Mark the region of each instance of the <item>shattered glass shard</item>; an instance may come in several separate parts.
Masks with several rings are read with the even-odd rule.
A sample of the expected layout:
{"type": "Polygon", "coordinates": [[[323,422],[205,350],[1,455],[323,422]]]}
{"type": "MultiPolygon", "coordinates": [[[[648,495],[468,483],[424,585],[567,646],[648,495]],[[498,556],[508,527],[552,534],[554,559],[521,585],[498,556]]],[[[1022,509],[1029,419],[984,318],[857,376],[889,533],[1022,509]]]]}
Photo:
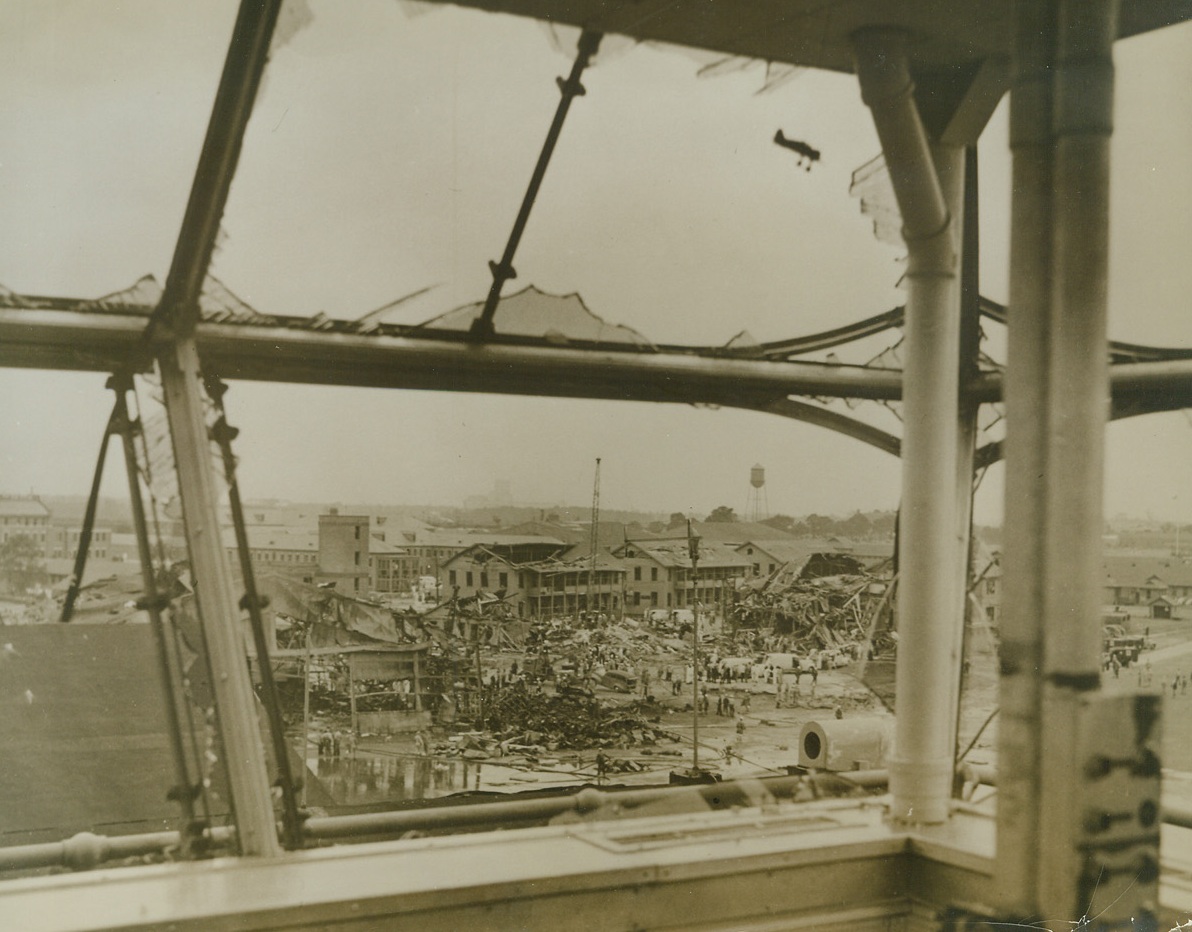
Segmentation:
{"type": "Polygon", "coordinates": [[[853,172],[849,190],[849,195],[861,201],[861,213],[872,219],[874,235],[879,241],[898,246],[903,246],[901,216],[884,156],[879,154],[862,165],[853,172]]]}
{"type": "MultiPolygon", "coordinates": [[[[572,342],[626,344],[647,348],[654,346],[648,339],[629,327],[608,323],[589,309],[578,294],[554,295],[543,292],[532,285],[500,300],[494,317],[496,333],[504,335],[544,337],[556,344],[572,342]]],[[[445,313],[425,322],[420,326],[428,328],[466,331],[482,311],[483,302],[475,302],[445,313]]]]}

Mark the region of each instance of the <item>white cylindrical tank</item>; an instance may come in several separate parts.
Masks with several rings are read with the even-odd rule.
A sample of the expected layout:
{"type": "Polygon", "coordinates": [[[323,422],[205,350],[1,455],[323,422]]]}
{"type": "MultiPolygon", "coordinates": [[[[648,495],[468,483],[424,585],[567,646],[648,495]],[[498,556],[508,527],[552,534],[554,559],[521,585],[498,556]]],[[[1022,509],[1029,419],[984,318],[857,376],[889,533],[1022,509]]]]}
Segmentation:
{"type": "Polygon", "coordinates": [[[816,721],[808,721],[801,729],[799,745],[799,765],[812,769],[834,771],[871,770],[885,767],[893,736],[894,718],[865,717],[864,718],[816,721]]]}

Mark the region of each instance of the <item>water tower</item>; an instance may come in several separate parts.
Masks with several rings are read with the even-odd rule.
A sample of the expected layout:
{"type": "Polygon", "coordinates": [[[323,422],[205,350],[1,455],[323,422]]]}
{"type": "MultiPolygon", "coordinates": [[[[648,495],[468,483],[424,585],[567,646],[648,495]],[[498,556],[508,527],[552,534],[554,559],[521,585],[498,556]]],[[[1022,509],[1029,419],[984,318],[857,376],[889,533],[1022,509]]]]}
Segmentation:
{"type": "Polygon", "coordinates": [[[753,523],[769,518],[765,487],[765,470],[760,464],[756,464],[751,468],[750,479],[750,488],[748,501],[746,509],[746,518],[753,523]]]}

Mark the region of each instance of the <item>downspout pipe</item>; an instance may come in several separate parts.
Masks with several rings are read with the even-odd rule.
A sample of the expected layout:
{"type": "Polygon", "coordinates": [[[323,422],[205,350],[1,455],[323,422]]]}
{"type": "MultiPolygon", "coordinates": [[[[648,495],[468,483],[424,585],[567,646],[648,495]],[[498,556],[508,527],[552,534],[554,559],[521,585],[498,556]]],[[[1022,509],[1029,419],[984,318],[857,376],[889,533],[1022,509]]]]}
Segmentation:
{"type": "Polygon", "coordinates": [[[866,29],[853,36],[856,67],[864,102],[871,110],[901,212],[908,255],[904,387],[904,428],[900,535],[899,638],[897,666],[895,742],[889,768],[893,819],[915,823],[945,822],[949,811],[955,739],[953,717],[958,701],[961,637],[956,552],[965,543],[957,539],[957,474],[959,431],[959,308],[958,253],[953,215],[960,209],[960,185],[940,182],[963,177],[963,147],[932,146],[918,113],[905,48],[906,34],[895,29],[866,29]]]}
{"type": "MultiPolygon", "coordinates": [[[[870,109],[890,175],[903,224],[903,234],[914,254],[913,243],[944,233],[950,219],[947,203],[932,157],[931,145],[914,100],[914,82],[910,74],[906,51],[906,33],[889,27],[858,30],[852,37],[857,72],[863,101],[870,109]]],[[[940,272],[951,275],[955,270],[955,246],[948,237],[949,258],[939,254],[940,272]]],[[[930,255],[912,255],[909,259],[926,261],[930,255]]]]}

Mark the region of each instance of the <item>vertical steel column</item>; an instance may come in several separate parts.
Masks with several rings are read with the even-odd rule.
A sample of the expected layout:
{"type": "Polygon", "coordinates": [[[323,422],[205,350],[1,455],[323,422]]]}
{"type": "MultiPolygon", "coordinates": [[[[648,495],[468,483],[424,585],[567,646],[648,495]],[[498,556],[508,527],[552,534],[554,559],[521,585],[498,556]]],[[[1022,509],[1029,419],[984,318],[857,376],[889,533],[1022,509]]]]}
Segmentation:
{"type": "Polygon", "coordinates": [[[1014,72],[1010,116],[1010,143],[1013,157],[1007,367],[1003,384],[1007,418],[1002,617],[1000,625],[1000,689],[996,879],[999,903],[1008,914],[1031,915],[1036,904],[1040,853],[1038,832],[1040,761],[1043,582],[1043,555],[1048,507],[1045,473],[1049,454],[1050,378],[1048,355],[1051,338],[1050,301],[1052,270],[1052,70],[1056,25],[1056,0],[1016,3],[1014,72]]]}
{"type": "Polygon", "coordinates": [[[955,570],[957,563],[956,485],[957,481],[959,361],[959,297],[953,212],[959,210],[964,147],[930,145],[915,105],[902,32],[877,28],[854,35],[857,70],[864,100],[871,110],[898,200],[908,252],[904,387],[904,436],[902,444],[902,508],[900,533],[899,630],[896,733],[889,774],[894,818],[916,822],[941,822],[948,816],[955,748],[954,726],[960,663],[955,570]]]}
{"type": "Polygon", "coordinates": [[[966,625],[969,614],[968,581],[970,576],[972,552],[972,509],[974,485],[974,464],[979,404],[966,397],[965,388],[978,371],[979,333],[976,240],[976,178],[975,147],[935,145],[933,155],[951,217],[953,240],[960,261],[950,302],[956,316],[958,396],[956,411],[956,446],[954,488],[955,500],[952,537],[951,595],[953,600],[951,637],[955,655],[952,671],[955,681],[949,726],[952,730],[953,774],[955,769],[957,731],[959,726],[966,625]]]}
{"type": "Polygon", "coordinates": [[[194,576],[195,595],[206,638],[219,727],[223,744],[241,854],[276,855],[279,851],[270,785],[247,662],[247,655],[233,577],[222,542],[217,506],[218,496],[201,393],[202,376],[193,339],[174,344],[158,360],[174,452],[188,548],[194,576]]]}
{"type": "Polygon", "coordinates": [[[232,573],[222,544],[217,506],[218,497],[203,403],[203,379],[194,335],[200,296],[246,128],[266,61],[281,0],[242,0],[162,298],[146,330],[147,338],[164,340],[153,345],[160,372],[176,465],[186,538],[213,677],[213,688],[241,854],[269,856],[280,854],[267,769],[258,723],[232,573]]]}
{"type": "Polygon", "coordinates": [[[999,767],[998,873],[1001,907],[1022,914],[1060,915],[1073,909],[1082,865],[1072,832],[1079,821],[1072,778],[1080,772],[1076,744],[1085,698],[1100,687],[1100,613],[1099,563],[1101,550],[1104,436],[1108,407],[1106,333],[1109,142],[1112,130],[1112,45],[1118,26],[1115,0],[1050,0],[1017,5],[1016,70],[1011,122],[1014,164],[1008,366],[1005,387],[1007,414],[1006,550],[999,767]]]}
{"type": "MultiPolygon", "coordinates": [[[[973,559],[972,519],[975,484],[975,461],[979,406],[965,390],[979,373],[980,330],[978,178],[976,142],[963,148],[962,190],[956,196],[957,212],[953,219],[961,260],[958,284],[959,332],[959,378],[957,467],[956,484],[956,560],[958,648],[963,669],[970,615],[969,583],[973,559]]],[[[953,721],[959,739],[961,693],[966,683],[962,673],[956,696],[957,705],[953,721]]],[[[941,177],[946,190],[950,184],[941,177]]]]}
{"type": "Polygon", "coordinates": [[[1113,95],[1112,45],[1118,29],[1116,0],[1060,0],[1053,114],[1054,150],[1052,324],[1050,350],[1049,453],[1045,475],[1048,512],[1043,558],[1043,646],[1042,741],[1047,753],[1041,773],[1039,827],[1041,847],[1039,906],[1042,911],[1075,906],[1077,877],[1084,868],[1069,832],[1079,819],[1072,810],[1077,798],[1071,791],[1071,775],[1079,765],[1075,743],[1083,695],[1100,687],[1101,615],[1101,551],[1105,427],[1109,408],[1107,333],[1109,174],[1113,95]],[[1063,857],[1046,849],[1059,838],[1067,843],[1063,857]]]}

